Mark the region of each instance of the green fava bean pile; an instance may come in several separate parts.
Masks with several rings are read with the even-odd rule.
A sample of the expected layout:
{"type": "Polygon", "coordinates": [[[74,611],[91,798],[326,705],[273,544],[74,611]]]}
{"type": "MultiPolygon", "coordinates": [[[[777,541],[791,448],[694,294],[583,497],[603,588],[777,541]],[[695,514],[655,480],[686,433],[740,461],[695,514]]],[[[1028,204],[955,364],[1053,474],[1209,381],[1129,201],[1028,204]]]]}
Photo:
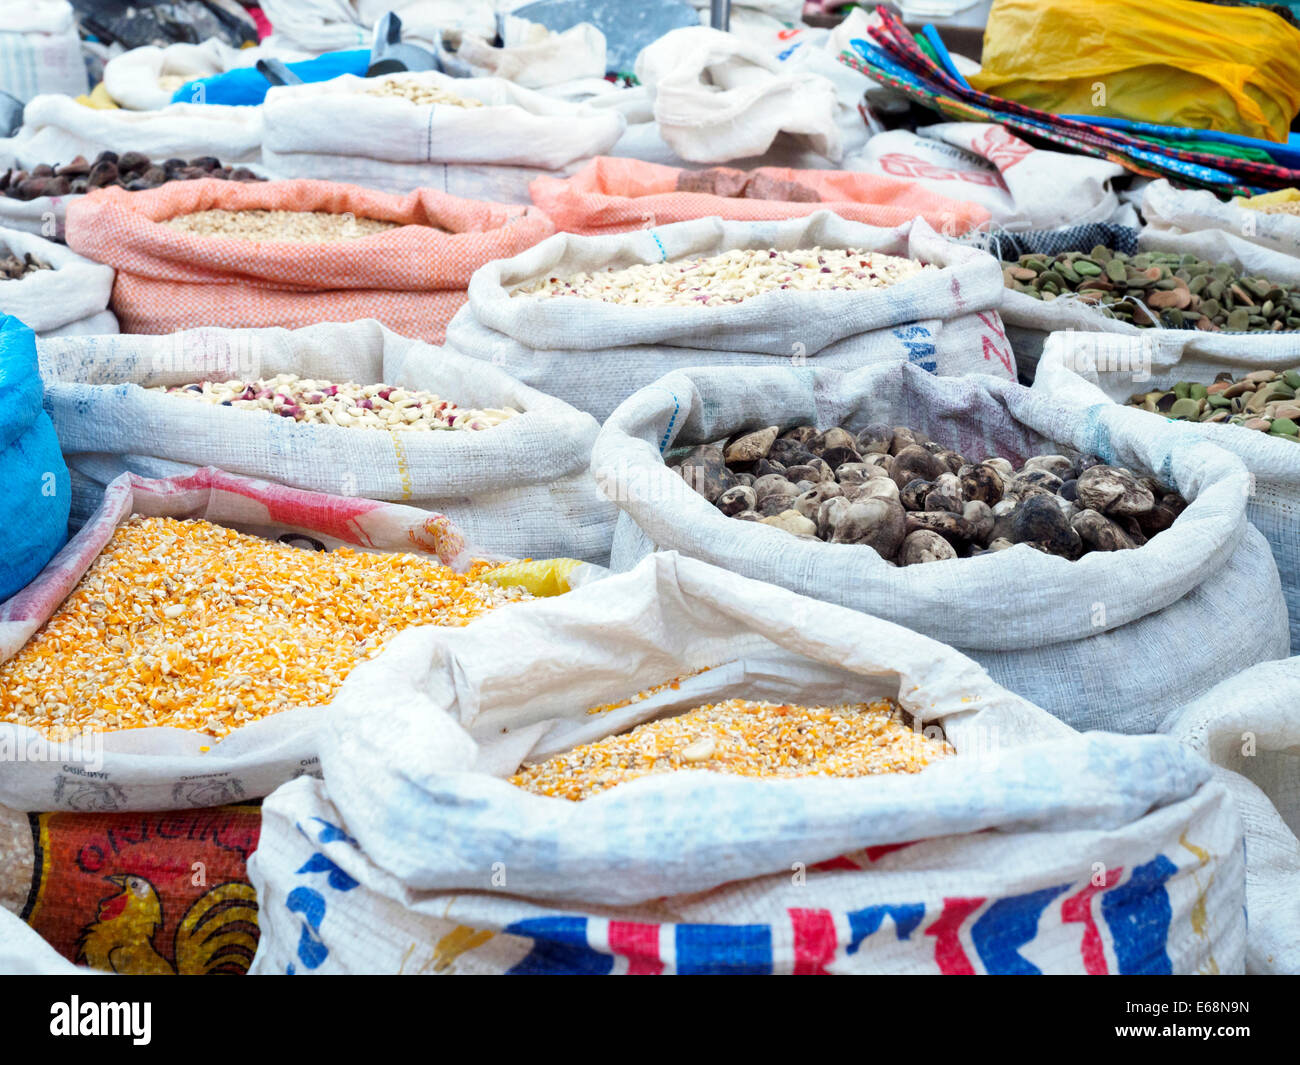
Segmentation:
{"type": "Polygon", "coordinates": [[[1220,373],[1211,385],[1192,382],[1178,382],[1170,389],[1132,395],[1130,405],[1177,420],[1223,423],[1237,425],[1300,443],[1300,401],[1296,398],[1300,385],[1300,370],[1281,371],[1259,370],[1235,380],[1230,373],[1220,373]]]}
{"type": "Polygon", "coordinates": [[[1288,287],[1265,279],[1242,276],[1228,264],[1210,262],[1189,254],[1145,252],[1130,256],[1097,245],[1089,253],[1025,254],[1018,261],[1002,263],[1006,287],[1047,302],[1067,294],[1099,307],[1113,317],[1137,326],[1239,332],[1270,332],[1300,329],[1300,286],[1288,287]]]}

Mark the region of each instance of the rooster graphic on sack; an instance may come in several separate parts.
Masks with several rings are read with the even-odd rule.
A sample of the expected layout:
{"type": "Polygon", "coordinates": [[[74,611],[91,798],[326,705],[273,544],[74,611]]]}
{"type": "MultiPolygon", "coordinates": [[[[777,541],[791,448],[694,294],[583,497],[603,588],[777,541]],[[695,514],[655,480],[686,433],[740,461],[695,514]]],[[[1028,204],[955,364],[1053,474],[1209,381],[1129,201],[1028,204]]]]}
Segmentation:
{"type": "Polygon", "coordinates": [[[100,901],[96,921],[85,927],[77,942],[77,962],[104,971],[135,975],[169,975],[246,974],[257,946],[257,902],[254,890],[247,882],[231,881],[213,887],[192,903],[177,927],[170,963],[154,940],[164,920],[162,904],[153,883],[139,874],[120,874],[104,877],[120,889],[100,901]]]}

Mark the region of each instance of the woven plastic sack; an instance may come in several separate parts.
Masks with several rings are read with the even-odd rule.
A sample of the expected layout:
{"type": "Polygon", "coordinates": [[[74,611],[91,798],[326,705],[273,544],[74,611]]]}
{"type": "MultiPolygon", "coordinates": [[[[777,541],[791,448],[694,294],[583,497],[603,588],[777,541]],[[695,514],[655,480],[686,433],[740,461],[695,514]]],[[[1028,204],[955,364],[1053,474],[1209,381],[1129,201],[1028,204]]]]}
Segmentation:
{"type": "Polygon", "coordinates": [[[1050,402],[1020,385],[986,376],[941,379],[905,363],[842,372],[822,369],[695,369],[671,373],[627,400],[606,420],[593,451],[592,468],[598,482],[624,512],[616,525],[611,567],[624,571],[654,550],[677,550],[732,571],[886,618],[950,644],[975,658],[998,682],[1078,728],[1141,734],[1154,731],[1171,710],[1208,689],[1224,674],[1287,653],[1286,607],[1267,542],[1246,522],[1247,473],[1236,458],[1202,442],[1147,433],[1124,410],[1087,412],[1050,402]],[[663,462],[668,448],[720,440],[737,431],[771,425],[863,426],[880,423],[913,426],[975,461],[995,454],[1018,464],[1032,455],[1057,453],[1062,444],[1171,483],[1191,502],[1173,527],[1136,550],[1091,553],[1074,562],[1020,546],[979,557],[897,568],[863,545],[801,541],[775,528],[725,517],[663,462]]]}
{"type": "Polygon", "coordinates": [[[1207,190],[1180,190],[1162,180],[1150,183],[1143,191],[1142,208],[1146,223],[1138,242],[1143,250],[1174,251],[1193,254],[1208,260],[1229,262],[1252,276],[1261,276],[1282,284],[1300,285],[1300,216],[1266,214],[1223,202],[1207,190]]]}
{"type": "Polygon", "coordinates": [[[149,812],[19,812],[0,806],[0,881],[11,894],[0,898],[4,918],[15,912],[31,932],[70,963],[121,975],[239,975],[248,971],[258,940],[256,895],[246,876],[246,859],[258,843],[261,816],[258,804],[243,803],[149,812]]]}
{"type": "Polygon", "coordinates": [[[6,532],[0,543],[0,601],[14,594],[31,581],[66,541],[71,494],[68,472],[53,425],[42,407],[42,383],[38,368],[35,339],[31,330],[16,318],[0,315],[0,480],[5,486],[0,495],[0,525],[6,532]]]}
{"type": "Polygon", "coordinates": [[[1207,6],[1193,0],[1166,0],[1152,7],[1125,0],[1095,0],[1084,7],[1065,0],[995,0],[986,23],[980,72],[969,79],[974,88],[1045,111],[1068,114],[1093,114],[1196,129],[1212,129],[1285,143],[1292,120],[1300,109],[1300,30],[1273,12],[1244,6],[1207,6]]]}
{"type": "Polygon", "coordinates": [[[516,258],[488,264],[471,279],[468,303],[448,326],[446,346],[499,366],[521,380],[603,420],[625,398],[673,368],[701,365],[765,368],[792,360],[850,368],[868,362],[910,360],[941,375],[985,371],[1015,378],[1015,366],[995,308],[1002,295],[1001,271],[990,256],[939,237],[922,219],[890,229],[862,226],[823,210],[806,217],[774,222],[737,222],[706,218],[625,234],[590,237],[559,234],[516,258]],[[942,267],[877,291],[771,292],[723,307],[636,307],[570,297],[512,298],[509,292],[538,278],[716,254],[735,248],[805,249],[815,247],[860,249],[916,258],[942,267]]]}
{"type": "Polygon", "coordinates": [[[44,196],[29,200],[21,200],[0,195],[0,228],[28,233],[59,242],[64,240],[66,209],[68,204],[79,199],[80,195],[44,196]]]}
{"type": "Polygon", "coordinates": [[[58,954],[44,939],[17,916],[0,907],[0,970],[12,976],[53,976],[86,975],[86,971],[76,966],[58,954]]]}
{"type": "Polygon", "coordinates": [[[318,322],[373,318],[403,335],[441,343],[447,323],[466,299],[465,288],[475,270],[489,261],[515,255],[554,232],[551,222],[536,209],[465,200],[422,189],[401,197],[350,185],[310,180],[245,183],[200,179],[135,193],[118,188],[101,189],[69,207],[67,237],[70,247],[119,270],[112,300],[125,333],[163,334],[218,322],[230,327],[304,326],[318,322]],[[397,228],[355,240],[319,243],[250,241],[194,235],[158,223],[179,215],[211,209],[325,211],[400,223],[397,228]]]}
{"type": "Polygon", "coordinates": [[[740,221],[769,221],[803,216],[826,209],[851,222],[890,227],[921,217],[934,229],[957,236],[989,221],[989,212],[978,205],[932,194],[903,181],[854,172],[762,168],[748,172],[719,168],[736,187],[751,186],[742,197],[679,189],[679,185],[691,182],[691,172],[632,159],[598,157],[569,178],[538,177],[529,187],[533,202],[551,218],[559,230],[584,235],[617,233],[711,216],[740,221]],[[776,197],[790,185],[799,186],[801,195],[815,194],[817,199],[780,199],[776,197]]]}
{"type": "Polygon", "coordinates": [[[27,255],[49,264],[52,269],[34,271],[19,279],[0,281],[0,312],[19,319],[41,336],[93,334],[114,334],[118,332],[117,320],[108,308],[114,280],[112,268],[90,260],[61,245],[32,234],[15,230],[0,229],[0,256],[14,255],[21,260],[27,255]]]}
{"type": "MultiPolygon", "coordinates": [[[[1017,370],[1023,383],[1032,384],[1047,335],[1054,329],[1117,332],[1127,335],[1147,333],[1148,327],[1137,327],[1111,317],[1105,309],[1090,305],[1068,296],[1047,302],[1007,287],[1000,308],[1009,342],[1016,355],[1017,370]]],[[[1097,243],[1128,255],[1136,254],[1140,233],[1132,227],[1100,223],[1016,233],[997,230],[975,235],[969,242],[986,249],[1001,261],[1013,262],[1023,254],[1034,253],[1052,256],[1068,251],[1089,252],[1097,243]]]]}
{"type": "Polygon", "coordinates": [[[1110,183],[1126,173],[1120,165],[1105,160],[1035,148],[999,124],[954,122],[923,126],[915,132],[896,128],[871,136],[861,151],[844,160],[844,168],[875,173],[913,182],[927,191],[980,204],[991,211],[994,224],[1007,227],[1045,228],[1111,221],[1122,206],[1110,183]]]}
{"type": "MultiPolygon", "coordinates": [[[[229,69],[252,66],[264,54],[260,48],[236,49],[215,37],[198,44],[179,43],[161,47],[151,45],[132,49],[110,59],[104,66],[103,84],[106,90],[119,107],[131,110],[145,111],[161,109],[172,103],[175,92],[189,81],[219,74],[229,69]]],[[[177,102],[188,103],[207,103],[206,99],[186,99],[177,102]]]]}
{"type": "MultiPolygon", "coordinates": [[[[291,708],[246,724],[219,740],[199,732],[170,728],[137,728],[108,733],[88,731],[56,744],[26,726],[0,723],[0,803],[21,810],[153,810],[208,806],[263,796],[291,777],[317,771],[315,736],[332,703],[291,708]]],[[[461,572],[475,559],[495,557],[473,546],[445,516],[402,505],[302,491],[204,468],[182,477],[154,481],[127,473],[109,485],[97,513],[24,589],[0,604],[0,662],[12,658],[60,605],[123,521],[132,514],[204,519],[248,533],[295,543],[303,539],[329,551],[340,546],[425,554],[461,572]]]]}
{"type": "MultiPolygon", "coordinates": [[[[1150,337],[1062,332],[1048,336],[1033,390],[1055,401],[1085,406],[1126,403],[1132,395],[1167,388],[1179,381],[1212,382],[1218,373],[1229,372],[1236,378],[1257,370],[1287,371],[1300,365],[1300,334],[1224,335],[1196,331],[1152,330],[1150,337]]],[[[1250,474],[1247,514],[1252,524],[1266,537],[1277,562],[1290,619],[1290,649],[1300,655],[1300,453],[1292,442],[1238,426],[1203,423],[1171,422],[1161,416],[1140,410],[1131,412],[1148,435],[1166,438],[1204,438],[1241,459],[1250,474]]]]}
{"type": "Polygon", "coordinates": [[[521,605],[460,632],[409,630],[351,676],[339,696],[356,710],[334,718],[322,747],[323,780],[292,781],[266,799],[260,847],[249,861],[262,933],[254,973],[1060,973],[1241,971],[1245,931],[1239,823],[1203,760],[1164,737],[1081,736],[995,684],[969,658],[897,626],[667,553],[558,599],[521,605]],[[667,773],[631,781],[579,803],[527,793],[504,781],[519,765],[693,706],[737,696],[814,705],[886,696],[896,698],[922,728],[941,728],[958,753],[915,775],[764,780],[703,771],[667,773]],[[357,725],[380,689],[391,710],[379,728],[357,725]],[[587,711],[661,684],[664,690],[595,715],[587,711]]]}
{"type": "Polygon", "coordinates": [[[0,28],[0,89],[25,102],[41,94],[59,94],[74,96],[86,92],[89,86],[73,7],[65,0],[23,0],[23,3],[6,3],[0,28]]]}
{"type": "Polygon", "coordinates": [[[1293,975],[1300,971],[1300,783],[1300,725],[1291,709],[1300,695],[1300,657],[1260,664],[1225,681],[1169,718],[1160,729],[1203,755],[1216,766],[1216,774],[1232,793],[1245,828],[1247,858],[1246,885],[1249,920],[1246,961],[1248,972],[1293,975]]]}
{"type": "MultiPolygon", "coordinates": [[[[593,418],[514,380],[495,367],[397,335],[370,321],[310,326],[296,331],[204,329],[167,336],[128,336],[50,342],[40,348],[45,401],[73,469],[103,486],[125,469],[147,476],[179,472],[187,466],[210,466],[313,491],[401,502],[445,514],[474,542],[499,553],[519,557],[570,557],[606,563],[616,510],[595,485],[589,471],[590,450],[599,427],[593,418]],[[381,383],[430,391],[465,408],[513,408],[524,413],[486,431],[396,432],[298,423],[266,413],[186,401],[145,389],[205,380],[258,379],[281,373],[340,382],[381,383]]],[[[77,499],[79,512],[96,499],[77,499]]]]}
{"type": "Polygon", "coordinates": [[[495,46],[486,38],[475,33],[443,34],[439,57],[446,72],[456,77],[500,77],[526,88],[541,89],[581,79],[603,79],[607,71],[605,35],[595,26],[586,22],[580,22],[561,32],[555,32],[538,23],[506,14],[502,20],[501,46],[495,46]]]}
{"type": "Polygon", "coordinates": [[[25,169],[42,164],[64,164],[80,154],[91,160],[103,151],[135,150],[158,162],[175,157],[216,156],[223,164],[258,163],[261,151],[261,113],[257,108],[175,103],[155,111],[104,110],[85,106],[66,95],[41,95],[29,102],[24,112],[24,125],[14,137],[0,140],[0,158],[12,158],[25,169]]]}
{"type": "Polygon", "coordinates": [[[263,107],[264,134],[263,159],[268,171],[281,178],[331,178],[398,193],[454,182],[473,188],[479,199],[497,195],[508,202],[527,202],[527,183],[541,174],[560,171],[613,148],[627,122],[619,112],[555,99],[498,78],[455,78],[433,71],[392,76],[394,80],[411,81],[481,101],[484,106],[467,108],[444,104],[417,105],[403,98],[371,95],[375,81],[348,75],[325,82],[272,88],[263,107]]]}
{"type": "Polygon", "coordinates": [[[654,117],[663,140],[684,160],[699,164],[745,159],[765,153],[780,133],[795,137],[802,144],[835,163],[843,156],[842,138],[836,122],[839,103],[834,83],[821,75],[783,68],[781,62],[761,47],[724,32],[701,26],[672,30],[639,53],[634,70],[639,81],[652,92],[654,117]]]}

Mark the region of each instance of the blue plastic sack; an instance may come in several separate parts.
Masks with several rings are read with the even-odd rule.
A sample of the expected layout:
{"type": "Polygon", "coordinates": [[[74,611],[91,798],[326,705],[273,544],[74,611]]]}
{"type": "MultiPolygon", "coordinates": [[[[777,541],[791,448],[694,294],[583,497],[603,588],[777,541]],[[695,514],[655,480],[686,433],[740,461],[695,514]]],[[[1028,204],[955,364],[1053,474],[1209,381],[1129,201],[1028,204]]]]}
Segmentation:
{"type": "MultiPolygon", "coordinates": [[[[271,85],[262,73],[254,67],[234,69],[221,74],[188,82],[180,87],[172,97],[172,103],[199,103],[217,105],[258,105],[262,103],[271,85]]],[[[370,62],[369,48],[326,53],[314,59],[287,64],[290,71],[305,82],[322,82],[347,74],[364,77],[370,62]]]]}
{"type": "Polygon", "coordinates": [[[43,388],[39,374],[34,331],[12,316],[0,316],[0,486],[0,598],[7,599],[30,582],[66,542],[71,496],[69,475],[50,416],[42,408],[43,388]]]}

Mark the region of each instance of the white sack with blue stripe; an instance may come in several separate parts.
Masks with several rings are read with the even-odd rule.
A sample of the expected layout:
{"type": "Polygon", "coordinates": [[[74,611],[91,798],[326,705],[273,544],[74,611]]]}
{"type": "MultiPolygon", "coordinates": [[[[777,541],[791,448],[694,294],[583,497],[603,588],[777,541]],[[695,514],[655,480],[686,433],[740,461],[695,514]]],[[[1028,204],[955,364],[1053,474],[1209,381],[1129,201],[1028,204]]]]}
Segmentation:
{"type": "Polygon", "coordinates": [[[622,234],[595,236],[557,234],[513,258],[488,263],[475,272],[468,287],[468,302],[449,323],[445,346],[497,365],[526,383],[558,397],[603,421],[622,400],[672,369],[699,365],[767,367],[808,362],[844,369],[882,361],[912,361],[939,375],[990,373],[1014,381],[1016,366],[997,311],[1004,290],[999,264],[986,252],[943,239],[921,218],[890,229],[846,221],[826,210],[805,217],[773,222],[746,222],[704,218],[622,234]],[[770,291],[731,305],[708,307],[652,307],[623,305],[573,297],[511,298],[511,291],[543,278],[719,254],[736,249],[798,250],[816,248],[870,251],[913,258],[939,267],[885,288],[862,291],[770,291]]]}
{"type": "Polygon", "coordinates": [[[5,4],[0,29],[0,88],[24,103],[41,94],[60,94],[74,97],[90,89],[88,74],[82,55],[75,10],[67,0],[25,0],[5,4]]]}
{"type": "Polygon", "coordinates": [[[260,945],[252,969],[261,973],[849,973],[1178,973],[1242,971],[1246,925],[1241,825],[1227,790],[1198,755],[1166,736],[1081,735],[996,683],[970,658],[898,626],[666,552],[561,597],[511,606],[461,629],[408,629],[348,676],[322,723],[321,778],[289,781],[264,801],[261,842],[248,867],[259,898],[260,945]],[[757,779],[691,769],[636,779],[578,803],[535,795],[504,780],[521,765],[656,718],[732,696],[812,704],[894,697],[918,728],[941,730],[958,752],[915,775],[757,779]],[[593,715],[587,708],[616,703],[678,677],[680,685],[593,715]]]}
{"type": "MultiPolygon", "coordinates": [[[[1067,332],[1052,333],[1045,346],[1033,390],[1055,401],[1083,406],[1124,404],[1135,394],[1170,388],[1180,380],[1211,384],[1217,374],[1227,372],[1237,379],[1253,371],[1270,370],[1280,373],[1300,367],[1300,335],[1294,333],[1225,337],[1206,333],[1163,330],[1150,338],[1107,337],[1067,332]]],[[[1277,562],[1290,620],[1290,654],[1300,654],[1300,448],[1295,443],[1240,426],[1190,422],[1173,422],[1157,414],[1130,408],[1136,431],[1150,436],[1155,446],[1172,447],[1174,441],[1192,438],[1204,439],[1237,456],[1249,472],[1247,514],[1251,523],[1265,536],[1277,562]]]]}
{"type": "Polygon", "coordinates": [[[38,348],[47,409],[73,476],[72,520],[79,525],[100,505],[105,487],[125,471],[156,479],[181,475],[206,466],[313,491],[399,502],[445,514],[477,545],[514,557],[572,557],[603,564],[608,558],[616,510],[595,484],[589,472],[590,450],[599,427],[591,417],[519,383],[498,369],[394,333],[371,319],[347,323],[324,323],[295,330],[199,328],[162,336],[121,335],[50,340],[38,348]],[[424,389],[465,408],[512,408],[521,413],[486,431],[390,432],[299,422],[265,413],[183,399],[151,390],[207,380],[254,380],[286,373],[305,378],[424,389]]]}
{"type": "Polygon", "coordinates": [[[1089,412],[1048,401],[1035,390],[987,376],[941,379],[904,363],[845,372],[813,369],[696,369],[671,373],[625,402],[605,423],[594,447],[592,468],[598,483],[623,511],[616,524],[611,565],[621,571],[654,550],[673,550],[814,597],[875,614],[951,644],[979,661],[997,681],[1080,729],[1138,733],[1154,732],[1170,711],[1212,687],[1223,676],[1288,653],[1287,623],[1279,576],[1266,540],[1245,520],[1249,476],[1237,458],[1196,438],[1152,435],[1136,412],[1107,405],[1089,412]],[[1023,546],[975,557],[896,568],[866,546],[801,540],[773,527],[726,517],[664,463],[664,451],[771,425],[846,426],[855,431],[877,422],[914,427],[974,461],[997,455],[1019,464],[1032,455],[1057,453],[1063,445],[1176,487],[1190,503],[1172,527],[1135,550],[1091,553],[1074,562],[1023,546]]]}

